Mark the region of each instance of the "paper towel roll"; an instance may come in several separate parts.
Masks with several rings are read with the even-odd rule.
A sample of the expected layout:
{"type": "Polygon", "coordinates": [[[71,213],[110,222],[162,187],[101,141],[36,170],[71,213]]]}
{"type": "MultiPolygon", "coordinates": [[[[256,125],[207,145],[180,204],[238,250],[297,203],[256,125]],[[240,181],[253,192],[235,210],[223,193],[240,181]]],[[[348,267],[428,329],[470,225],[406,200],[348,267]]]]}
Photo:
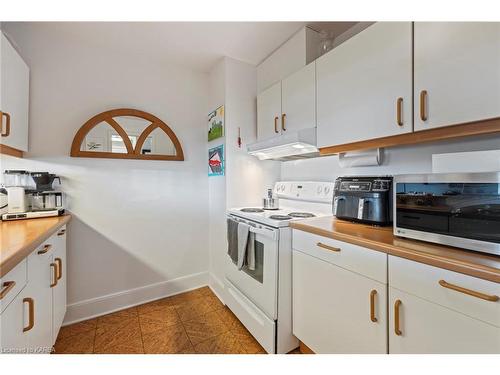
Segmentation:
{"type": "Polygon", "coordinates": [[[382,153],[380,148],[376,148],[378,149],[374,149],[356,152],[342,153],[339,154],[339,163],[340,167],[345,168],[354,167],[377,166],[381,165],[382,161],[382,153]]]}

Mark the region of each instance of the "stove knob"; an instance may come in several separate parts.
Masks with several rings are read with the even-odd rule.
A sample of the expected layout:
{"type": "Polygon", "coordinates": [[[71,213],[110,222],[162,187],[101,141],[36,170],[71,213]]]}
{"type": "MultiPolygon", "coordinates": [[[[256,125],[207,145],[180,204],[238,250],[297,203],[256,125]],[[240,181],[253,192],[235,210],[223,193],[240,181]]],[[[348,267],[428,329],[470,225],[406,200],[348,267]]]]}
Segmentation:
{"type": "Polygon", "coordinates": [[[285,186],[283,183],[281,186],[281,191],[284,192],[285,190],[285,186]]]}
{"type": "Polygon", "coordinates": [[[323,188],[322,186],[318,186],[317,189],[317,193],[320,194],[322,192],[323,188]]]}
{"type": "Polygon", "coordinates": [[[330,187],[329,186],[325,186],[324,191],[325,195],[328,195],[330,191],[330,187]]]}

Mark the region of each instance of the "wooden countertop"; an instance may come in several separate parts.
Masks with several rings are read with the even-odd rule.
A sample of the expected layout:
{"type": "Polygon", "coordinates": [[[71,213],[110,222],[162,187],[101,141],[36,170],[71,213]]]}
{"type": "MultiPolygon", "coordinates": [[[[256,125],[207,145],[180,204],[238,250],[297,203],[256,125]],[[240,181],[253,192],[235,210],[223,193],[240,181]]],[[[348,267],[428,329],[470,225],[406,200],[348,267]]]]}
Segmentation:
{"type": "Polygon", "coordinates": [[[457,248],[408,239],[401,238],[394,236],[392,227],[377,227],[338,220],[334,216],[307,219],[291,223],[292,228],[369,248],[377,251],[446,269],[495,282],[500,283],[500,256],[484,254],[457,248]]]}
{"type": "Polygon", "coordinates": [[[0,278],[5,275],[30,254],[48,238],[71,219],[71,215],[62,215],[64,216],[0,222],[0,239],[1,243],[0,252],[0,278]]]}

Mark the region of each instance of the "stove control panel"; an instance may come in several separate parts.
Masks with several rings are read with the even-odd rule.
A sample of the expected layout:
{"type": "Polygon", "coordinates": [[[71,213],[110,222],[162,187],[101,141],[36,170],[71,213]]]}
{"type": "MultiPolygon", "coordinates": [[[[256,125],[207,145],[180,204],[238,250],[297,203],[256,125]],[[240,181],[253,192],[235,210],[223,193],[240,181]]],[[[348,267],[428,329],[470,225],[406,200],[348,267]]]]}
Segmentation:
{"type": "Polygon", "coordinates": [[[327,203],[331,203],[333,199],[334,183],[332,182],[317,182],[303,181],[299,182],[289,181],[284,182],[277,182],[274,187],[274,193],[276,197],[284,199],[291,199],[315,202],[327,203]]]}

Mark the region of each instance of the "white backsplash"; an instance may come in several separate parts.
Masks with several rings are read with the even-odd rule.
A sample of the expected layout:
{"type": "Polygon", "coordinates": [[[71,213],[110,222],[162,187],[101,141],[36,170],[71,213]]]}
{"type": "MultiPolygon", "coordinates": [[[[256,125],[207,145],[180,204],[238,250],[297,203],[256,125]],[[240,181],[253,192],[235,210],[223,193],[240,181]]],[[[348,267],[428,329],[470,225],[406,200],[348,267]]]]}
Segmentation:
{"type": "Polygon", "coordinates": [[[403,146],[385,149],[383,155],[383,162],[381,166],[364,167],[340,168],[337,155],[311,159],[292,161],[282,163],[281,172],[281,180],[304,180],[333,181],[336,177],[346,175],[389,175],[419,173],[432,173],[432,155],[436,154],[490,150],[498,149],[500,142],[500,135],[494,135],[458,140],[417,145],[403,146]]]}

